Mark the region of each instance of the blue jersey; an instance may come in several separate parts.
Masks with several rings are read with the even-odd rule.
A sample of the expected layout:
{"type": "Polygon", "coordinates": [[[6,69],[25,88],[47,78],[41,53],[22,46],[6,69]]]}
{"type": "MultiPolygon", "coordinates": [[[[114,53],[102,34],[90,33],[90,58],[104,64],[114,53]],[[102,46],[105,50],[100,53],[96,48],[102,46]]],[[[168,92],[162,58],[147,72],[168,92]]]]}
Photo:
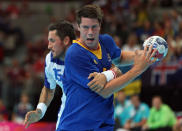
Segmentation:
{"type": "Polygon", "coordinates": [[[96,93],[90,90],[87,85],[90,81],[88,78],[89,74],[95,72],[102,72],[111,68],[112,60],[113,59],[120,57],[121,51],[116,45],[113,39],[108,35],[99,35],[99,48],[96,50],[90,50],[77,40],[73,42],[73,43],[69,48],[66,53],[65,60],[65,70],[63,80],[63,86],[66,98],[65,108],[61,116],[60,122],[57,130],[69,130],[74,131],[96,129],[100,127],[103,123],[112,125],[114,124],[113,111],[113,96],[109,97],[110,98],[105,99],[96,93]]]}
{"type": "Polygon", "coordinates": [[[54,59],[52,54],[51,52],[47,54],[45,62],[45,78],[44,83],[45,87],[50,89],[54,89],[56,88],[56,84],[58,84],[62,89],[63,94],[61,99],[62,103],[61,108],[60,106],[60,110],[58,114],[58,118],[57,125],[59,122],[60,118],[65,106],[65,102],[66,98],[64,91],[62,87],[63,87],[63,83],[62,82],[65,65],[64,67],[64,61],[63,61],[59,59],[54,59]]]}

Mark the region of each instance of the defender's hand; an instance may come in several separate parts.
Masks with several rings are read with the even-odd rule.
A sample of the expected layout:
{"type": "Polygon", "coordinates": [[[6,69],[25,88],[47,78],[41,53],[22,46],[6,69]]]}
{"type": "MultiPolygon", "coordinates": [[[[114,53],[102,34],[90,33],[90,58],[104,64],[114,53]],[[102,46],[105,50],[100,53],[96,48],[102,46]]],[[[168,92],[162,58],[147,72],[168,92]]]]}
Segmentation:
{"type": "Polygon", "coordinates": [[[31,111],[26,114],[24,122],[25,128],[28,128],[30,124],[37,122],[41,119],[42,112],[40,111],[42,110],[36,109],[38,110],[31,111]]]}
{"type": "Polygon", "coordinates": [[[97,93],[99,93],[104,87],[107,82],[105,75],[100,73],[95,72],[90,74],[89,75],[88,79],[93,78],[93,80],[92,80],[87,84],[91,90],[97,93]]]}

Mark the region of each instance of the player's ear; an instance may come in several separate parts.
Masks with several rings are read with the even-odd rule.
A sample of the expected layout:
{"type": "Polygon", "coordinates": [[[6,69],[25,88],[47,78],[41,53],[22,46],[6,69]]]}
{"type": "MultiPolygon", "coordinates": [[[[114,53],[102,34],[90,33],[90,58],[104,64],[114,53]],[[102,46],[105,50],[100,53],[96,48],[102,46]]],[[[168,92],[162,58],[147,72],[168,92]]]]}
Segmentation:
{"type": "Polygon", "coordinates": [[[70,38],[67,36],[66,36],[63,41],[65,46],[67,46],[70,42],[70,38]]]}

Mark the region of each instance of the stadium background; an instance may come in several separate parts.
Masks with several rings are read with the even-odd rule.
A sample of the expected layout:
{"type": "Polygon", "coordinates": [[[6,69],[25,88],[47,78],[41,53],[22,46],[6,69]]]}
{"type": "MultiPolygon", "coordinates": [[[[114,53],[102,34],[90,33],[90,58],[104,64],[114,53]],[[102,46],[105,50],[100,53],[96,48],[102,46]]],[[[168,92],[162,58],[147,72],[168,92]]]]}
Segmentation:
{"type": "MultiPolygon", "coordinates": [[[[132,95],[134,93],[140,93],[141,100],[151,106],[151,98],[155,95],[159,95],[163,98],[164,102],[170,106],[175,112],[180,114],[182,110],[182,40],[182,13],[181,9],[182,3],[180,0],[99,0],[95,1],[91,0],[43,0],[1,0],[0,3],[0,98],[3,102],[6,108],[5,112],[0,112],[6,120],[11,121],[15,110],[15,105],[20,102],[20,97],[22,93],[28,94],[30,102],[33,106],[34,109],[37,105],[44,78],[44,59],[47,52],[47,26],[52,22],[58,19],[66,19],[73,23],[76,28],[75,13],[76,9],[83,5],[92,3],[100,5],[102,7],[104,14],[104,18],[102,26],[102,33],[107,33],[114,37],[117,44],[123,49],[126,45],[141,47],[143,42],[148,36],[157,35],[164,37],[167,41],[169,45],[169,52],[167,58],[160,64],[153,66],[149,69],[135,81],[127,87],[126,92],[128,96],[132,95]]],[[[51,122],[55,122],[57,117],[57,113],[60,103],[61,91],[58,87],[55,96],[45,116],[41,121],[51,122]]],[[[126,67],[121,69],[125,72],[131,67],[126,67]]]]}

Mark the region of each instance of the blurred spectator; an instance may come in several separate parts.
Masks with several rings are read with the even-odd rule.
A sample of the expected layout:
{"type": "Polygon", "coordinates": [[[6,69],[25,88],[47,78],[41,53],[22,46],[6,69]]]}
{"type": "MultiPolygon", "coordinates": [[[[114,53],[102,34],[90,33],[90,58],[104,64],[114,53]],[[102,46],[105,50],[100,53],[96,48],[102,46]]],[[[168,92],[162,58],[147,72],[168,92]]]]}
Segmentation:
{"type": "Polygon", "coordinates": [[[4,42],[3,47],[5,51],[5,55],[7,56],[11,56],[15,53],[16,47],[16,35],[12,34],[5,34],[5,38],[4,42]]]}
{"type": "Polygon", "coordinates": [[[171,11],[171,18],[172,16],[171,20],[172,24],[172,28],[174,29],[175,35],[178,31],[179,33],[179,24],[182,20],[182,17],[180,16],[178,11],[174,9],[174,10],[171,11]]]}
{"type": "Polygon", "coordinates": [[[161,0],[160,3],[161,6],[164,7],[169,7],[173,5],[173,0],[161,0]]]}
{"type": "Polygon", "coordinates": [[[173,131],[182,131],[182,118],[181,118],[179,119],[178,119],[176,124],[173,129],[173,131]]]}
{"type": "MultiPolygon", "coordinates": [[[[116,35],[120,37],[122,41],[122,43],[126,43],[126,41],[128,37],[129,33],[129,29],[128,28],[125,24],[126,23],[118,23],[116,31],[116,35]]],[[[106,27],[107,27],[107,26],[106,25],[106,27]]]]}
{"type": "Polygon", "coordinates": [[[75,23],[76,17],[75,13],[75,9],[73,7],[68,14],[67,13],[66,20],[67,20],[71,22],[71,23],[75,23]]]}
{"type": "Polygon", "coordinates": [[[0,44],[0,63],[1,65],[4,59],[4,51],[1,41],[0,44]]]}
{"type": "Polygon", "coordinates": [[[146,9],[147,7],[148,6],[144,3],[142,3],[138,5],[137,8],[137,23],[139,27],[143,25],[144,25],[144,29],[148,30],[148,28],[152,28],[149,26],[151,26],[148,22],[147,24],[148,20],[148,14],[146,13],[148,13],[146,9]]]}
{"type": "Polygon", "coordinates": [[[136,33],[138,37],[140,42],[143,43],[145,39],[146,39],[150,36],[153,35],[154,31],[154,30],[152,26],[151,21],[147,20],[143,22],[145,23],[141,26],[140,25],[136,31],[136,33]]]}
{"type": "MultiPolygon", "coordinates": [[[[172,29],[172,24],[171,20],[168,15],[167,13],[167,16],[165,17],[167,17],[165,21],[164,22],[164,32],[165,36],[170,35],[172,35],[174,38],[175,32],[173,28],[172,29]]],[[[164,17],[163,19],[165,19],[164,17]]]]}
{"type": "MultiPolygon", "coordinates": [[[[182,35],[182,21],[181,21],[177,24],[179,25],[178,32],[176,32],[180,35],[182,35]]],[[[182,17],[181,14],[180,16],[182,17]]]]}
{"type": "Polygon", "coordinates": [[[122,41],[120,37],[116,35],[113,37],[116,44],[120,49],[122,45],[122,41]]]}
{"type": "Polygon", "coordinates": [[[146,124],[149,114],[149,108],[147,104],[143,103],[142,104],[138,95],[134,95],[131,97],[131,101],[132,105],[127,108],[127,111],[125,115],[127,115],[127,120],[124,126],[124,128],[129,130],[130,131],[139,131],[141,130],[143,125],[146,124]]]}
{"type": "Polygon", "coordinates": [[[5,121],[9,120],[8,119],[8,111],[7,111],[5,106],[1,98],[0,100],[0,122],[5,121]]]}
{"type": "Polygon", "coordinates": [[[130,100],[126,99],[126,98],[125,94],[122,90],[118,92],[116,98],[116,105],[114,111],[114,115],[116,123],[115,129],[116,127],[116,129],[118,128],[122,128],[124,125],[126,121],[126,116],[127,118],[126,113],[125,115],[127,109],[131,104],[130,100]]]}
{"type": "Polygon", "coordinates": [[[153,35],[155,35],[159,36],[164,37],[164,33],[163,22],[155,21],[154,24],[154,31],[153,35]]]}
{"type": "Polygon", "coordinates": [[[8,88],[9,97],[9,101],[11,104],[9,105],[13,106],[17,101],[17,98],[19,98],[24,87],[24,85],[26,77],[26,73],[23,67],[22,67],[17,59],[13,59],[15,60],[12,60],[12,63],[10,67],[8,67],[7,72],[7,84],[8,84],[6,88],[8,88]]]}
{"type": "Polygon", "coordinates": [[[141,49],[140,48],[140,46],[139,46],[137,37],[135,33],[131,33],[128,38],[127,42],[122,48],[122,50],[127,51],[133,51],[141,49]]]}
{"type": "Polygon", "coordinates": [[[172,111],[168,105],[165,104],[164,105],[160,96],[155,96],[154,98],[153,96],[152,103],[152,108],[150,109],[150,113],[149,117],[147,121],[147,124],[143,126],[143,130],[148,131],[172,131],[173,126],[176,124],[176,118],[173,111],[172,111]]]}
{"type": "Polygon", "coordinates": [[[182,35],[177,35],[175,40],[176,41],[174,46],[173,44],[174,49],[175,47],[175,55],[178,59],[181,55],[182,53],[182,37],[181,39],[182,35]]]}
{"type": "Polygon", "coordinates": [[[29,0],[23,0],[21,3],[20,10],[19,8],[21,17],[26,16],[24,17],[28,17],[33,13],[31,9],[30,8],[30,4],[29,6],[30,2],[29,0]]]}
{"type": "MultiPolygon", "coordinates": [[[[36,72],[36,68],[37,68],[35,65],[31,64],[27,64],[25,67],[25,68],[27,72],[27,78],[25,82],[25,93],[26,91],[28,95],[31,96],[30,99],[29,99],[32,104],[35,105],[37,104],[37,99],[39,99],[40,93],[43,86],[44,79],[41,76],[40,72],[36,72]]],[[[43,73],[42,71],[41,73],[43,73]]]]}
{"type": "Polygon", "coordinates": [[[11,19],[17,19],[19,17],[20,11],[15,2],[16,1],[12,1],[8,6],[6,10],[6,11],[9,15],[11,19]]]}
{"type": "Polygon", "coordinates": [[[33,107],[31,104],[30,102],[29,104],[29,98],[27,94],[26,93],[22,93],[20,100],[20,101],[16,106],[15,104],[14,111],[12,117],[12,121],[14,121],[14,122],[23,124],[24,118],[26,113],[34,108],[33,107]]]}
{"type": "Polygon", "coordinates": [[[165,59],[165,61],[171,61],[175,59],[175,48],[176,42],[173,37],[172,35],[167,35],[168,51],[168,53],[165,59]]]}

